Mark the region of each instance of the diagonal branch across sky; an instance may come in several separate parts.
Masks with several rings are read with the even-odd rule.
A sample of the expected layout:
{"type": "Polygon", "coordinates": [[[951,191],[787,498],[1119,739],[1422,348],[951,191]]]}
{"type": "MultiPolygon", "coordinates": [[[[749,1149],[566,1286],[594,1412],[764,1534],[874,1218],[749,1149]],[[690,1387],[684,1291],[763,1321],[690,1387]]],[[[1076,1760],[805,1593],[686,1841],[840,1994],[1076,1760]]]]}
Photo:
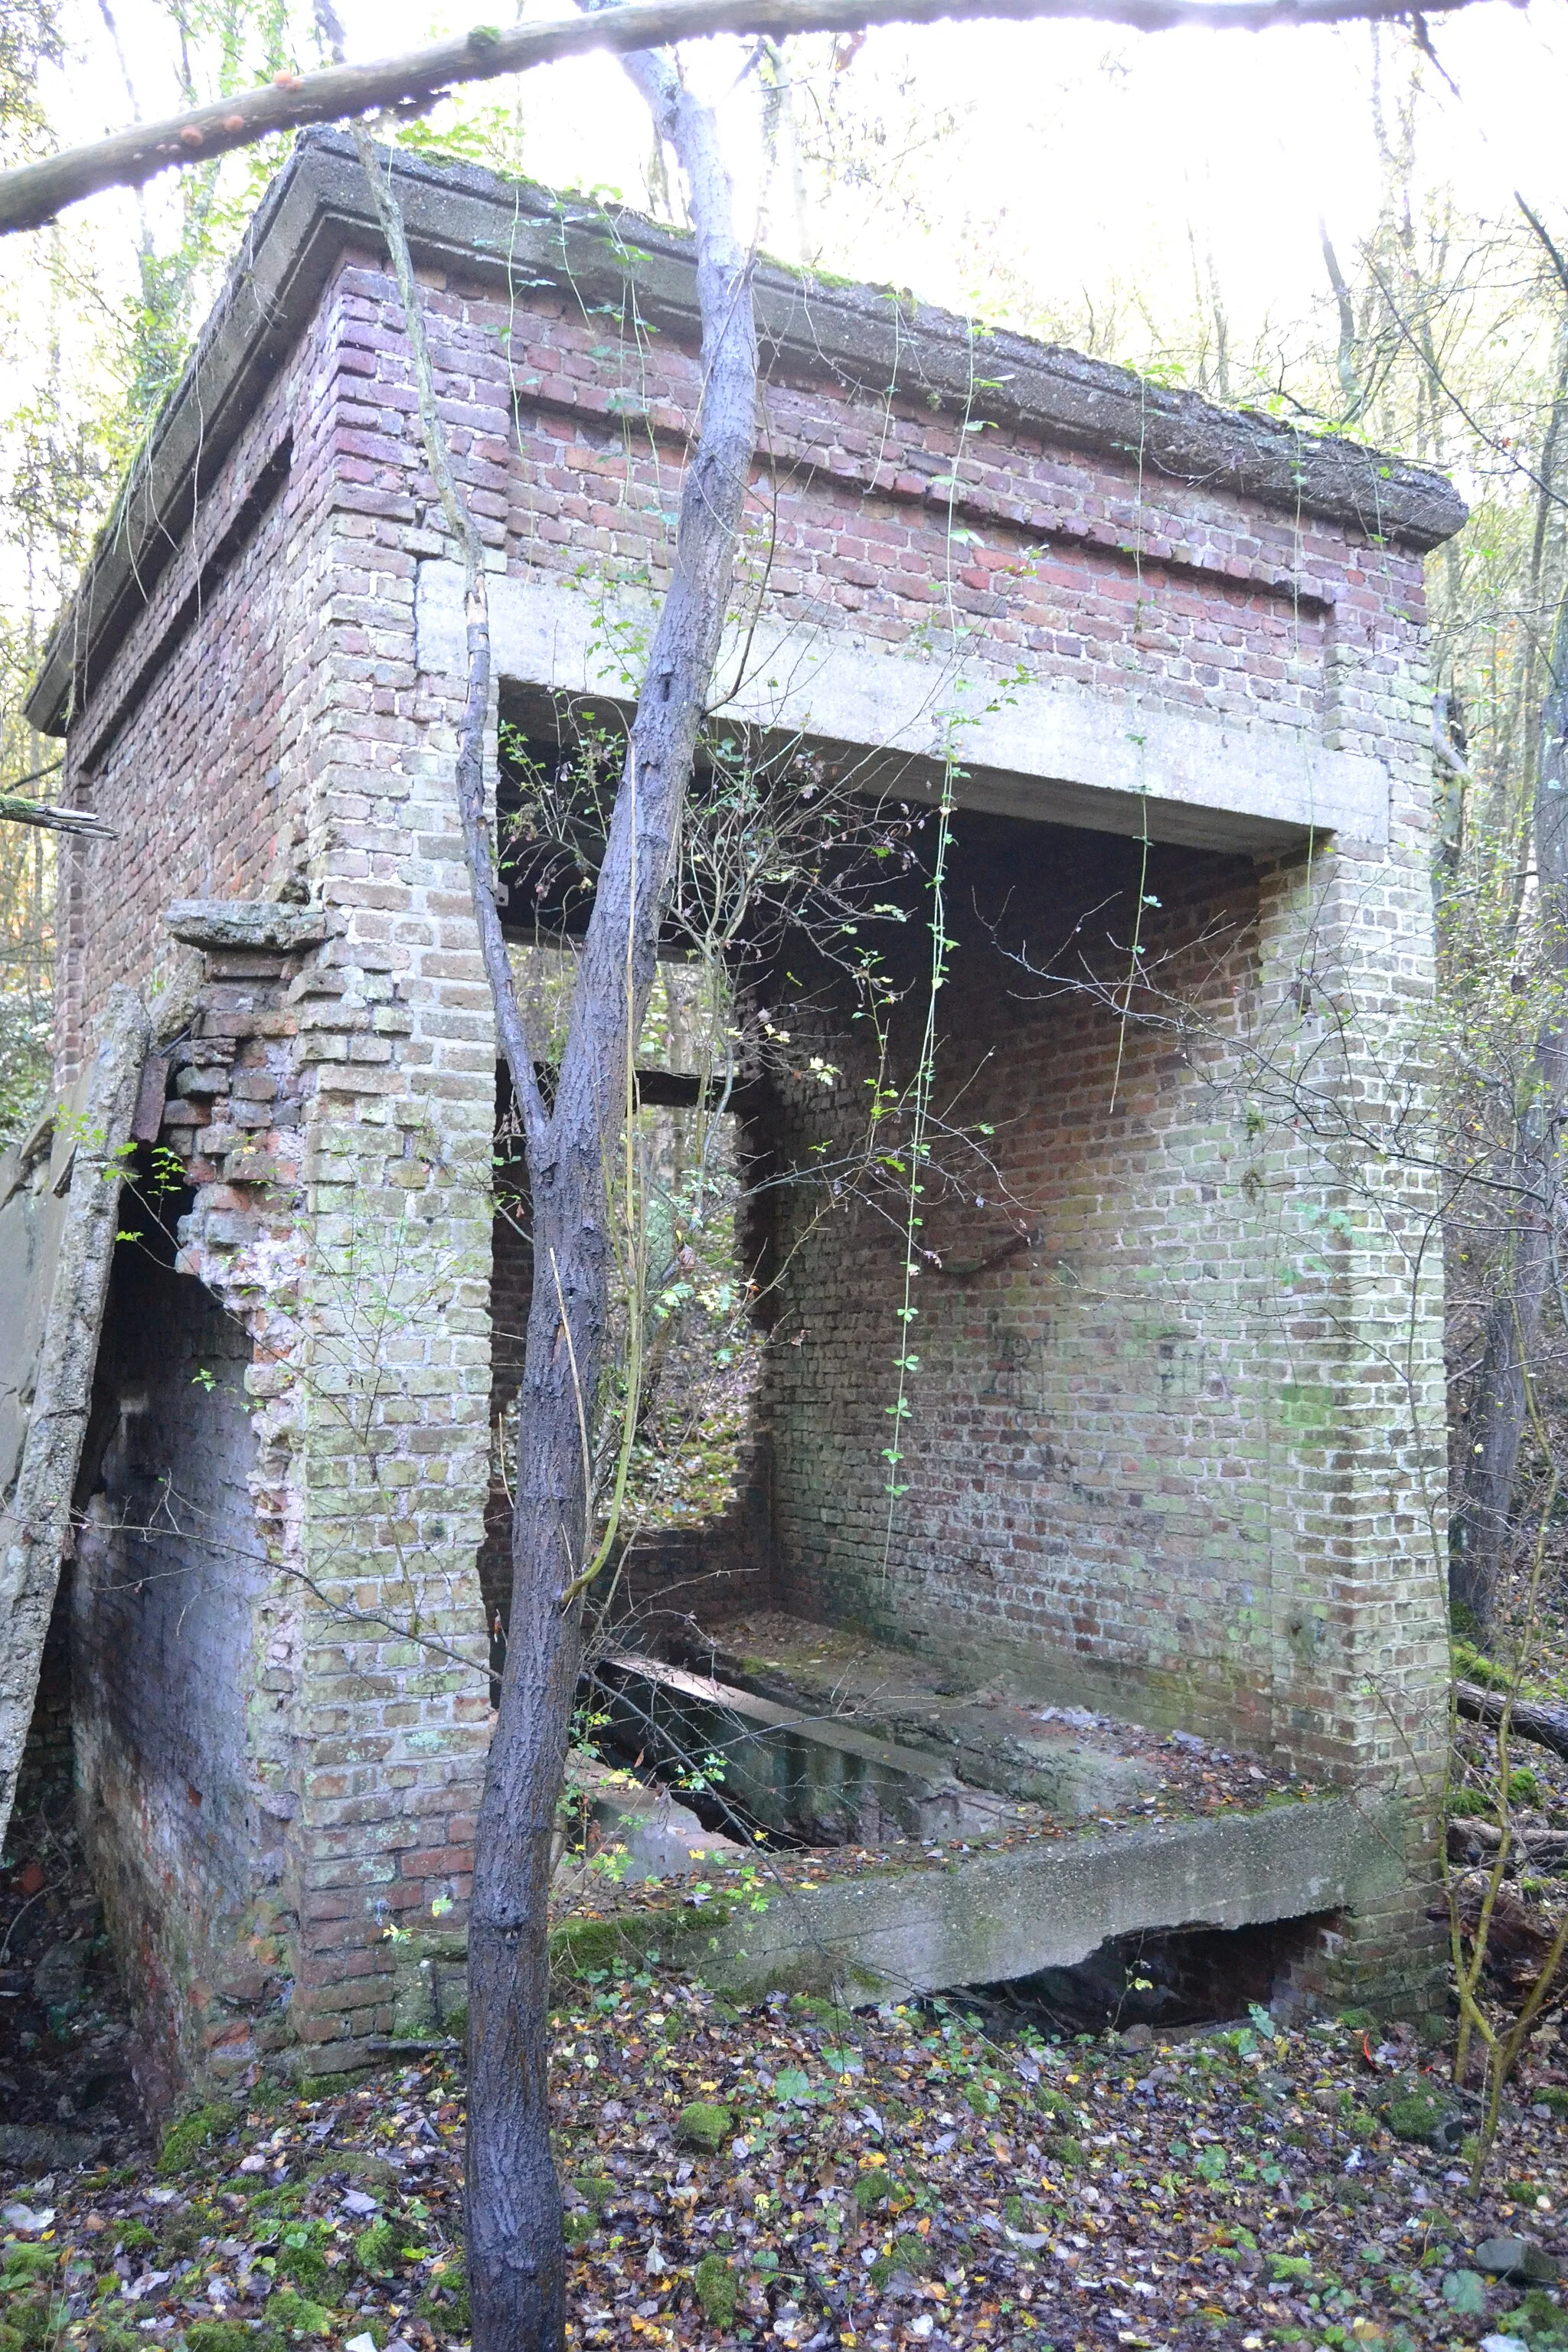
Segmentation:
{"type": "MultiPolygon", "coordinates": [[[[204,161],[280,131],[396,108],[419,110],[458,84],[492,79],[595,50],[623,53],[721,34],[787,36],[953,19],[1085,19],[1134,30],[1159,31],[1188,26],[1250,31],[1356,21],[1411,21],[1410,0],[629,0],[595,13],[503,27],[489,26],[385,59],[333,65],[304,74],[283,73],[258,89],[192,108],[155,123],[132,125],[94,142],[0,173],[0,235],[42,226],[68,206],[110,186],[135,186],[166,170],[204,161]]],[[[1473,0],[1428,0],[1426,15],[1473,5],[1473,0]]]]}

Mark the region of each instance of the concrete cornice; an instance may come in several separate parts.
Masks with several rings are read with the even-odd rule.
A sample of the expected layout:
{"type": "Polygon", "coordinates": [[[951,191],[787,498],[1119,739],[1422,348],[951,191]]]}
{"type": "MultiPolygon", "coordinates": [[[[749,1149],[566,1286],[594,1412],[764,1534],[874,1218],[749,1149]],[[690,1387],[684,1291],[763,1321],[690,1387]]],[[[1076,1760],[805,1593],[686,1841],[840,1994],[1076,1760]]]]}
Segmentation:
{"type": "MultiPolygon", "coordinates": [[[[1085,449],[1138,456],[1147,474],[1238,493],[1290,514],[1327,518],[1368,537],[1426,551],[1451,536],[1466,518],[1464,503],[1444,477],[1343,440],[1303,435],[1253,413],[1222,411],[1191,394],[1152,386],[1130,372],[1005,332],[976,338],[964,320],[869,287],[833,284],[763,263],[755,281],[758,324],[767,363],[790,374],[920,400],[934,393],[966,404],[970,412],[1085,449]]],[[[136,463],[47,649],[26,708],[36,728],[62,734],[134,617],[268,382],[310,320],[342,251],[381,242],[352,141],[330,130],[305,134],[264,197],[196,349],[136,463]]],[[[548,279],[593,300],[633,293],[644,319],[691,339],[698,326],[690,239],[637,215],[462,165],[441,165],[398,152],[395,172],[411,246],[418,261],[497,283],[548,279]]]]}

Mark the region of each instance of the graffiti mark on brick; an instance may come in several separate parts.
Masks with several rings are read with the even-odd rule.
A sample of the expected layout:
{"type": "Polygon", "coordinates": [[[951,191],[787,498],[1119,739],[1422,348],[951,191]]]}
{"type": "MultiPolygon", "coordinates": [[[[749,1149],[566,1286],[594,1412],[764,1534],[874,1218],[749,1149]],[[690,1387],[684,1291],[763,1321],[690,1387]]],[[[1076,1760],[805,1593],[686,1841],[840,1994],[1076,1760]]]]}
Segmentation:
{"type": "Polygon", "coordinates": [[[1043,1331],[1026,1332],[1005,1327],[996,1314],[987,1318],[988,1351],[991,1364],[991,1374],[979,1393],[984,1397],[1003,1400],[1035,1412],[1043,1409],[1045,1400],[1045,1358],[1051,1342],[1051,1328],[1047,1323],[1043,1331]]]}

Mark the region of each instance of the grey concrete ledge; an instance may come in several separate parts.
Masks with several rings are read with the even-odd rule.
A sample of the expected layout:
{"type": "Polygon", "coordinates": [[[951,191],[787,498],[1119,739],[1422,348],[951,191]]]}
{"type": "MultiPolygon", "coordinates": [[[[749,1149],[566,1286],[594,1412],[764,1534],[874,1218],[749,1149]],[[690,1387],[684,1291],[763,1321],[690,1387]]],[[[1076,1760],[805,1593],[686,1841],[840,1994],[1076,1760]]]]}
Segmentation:
{"type": "Polygon", "coordinates": [[[217,900],[182,900],[174,902],[164,910],[163,922],[174,938],[186,944],[208,950],[252,950],[294,952],[323,943],[329,933],[325,908],[274,901],[217,900]]]}
{"type": "MultiPolygon", "coordinates": [[[[1305,728],[1263,721],[1248,726],[1144,704],[1133,687],[1124,696],[1096,692],[1072,682],[1005,684],[969,653],[958,658],[896,652],[850,632],[763,621],[750,634],[728,631],[717,674],[730,678],[745,657],[745,682],[715,716],[854,753],[867,789],[934,800],[942,789],[944,736],[955,730],[963,761],[958,803],[999,814],[1204,847],[1268,854],[1316,834],[1337,834],[1374,847],[1389,840],[1389,772],[1376,758],[1327,748],[1305,728]]],[[[503,680],[623,702],[627,695],[616,646],[653,624],[652,609],[500,574],[489,581],[494,668],[503,680]]],[[[425,673],[461,679],[467,664],[462,571],[457,563],[431,558],[419,564],[416,604],[417,663],[425,673]]]]}
{"type": "MultiPolygon", "coordinates": [[[[1405,1884],[1405,1810],[1396,1800],[1334,1796],[1262,1810],[1025,1843],[999,1852],[951,1853],[937,1865],[890,1862],[854,1877],[829,1877],[815,1886],[767,1889],[761,1912],[727,1901],[721,1884],[707,1906],[694,1906],[672,1887],[669,1905],[559,1921],[552,1935],[552,1969],[560,1980],[651,1950],[718,1988],[750,1998],[777,1990],[834,1994],[853,2003],[1004,1982],[1081,1962],[1108,1939],[1142,1930],[1233,1929],[1372,1905],[1405,1884]]],[[[416,1937],[395,1955],[396,2034],[411,2039],[448,2031],[455,2006],[466,2000],[466,1934],[416,1937]]]]}
{"type": "Polygon", "coordinates": [[[1358,1906],[1395,1890],[1405,1878],[1398,1809],[1342,1797],[1094,1836],[1033,1842],[1002,1852],[954,1856],[942,1866],[897,1867],[771,1895],[765,1912],[733,1912],[705,1937],[697,1924],[679,1938],[679,1960],[714,1984],[751,1994],[773,1990],[840,1990],[853,1999],[890,1998],[1019,1979],[1047,1968],[1074,1967],[1108,1939],[1134,1932],[1202,1927],[1228,1929],[1358,1906]]]}
{"type": "MultiPolygon", "coordinates": [[[[970,412],[1085,448],[1135,456],[1152,474],[1257,499],[1290,515],[1331,517],[1365,536],[1427,550],[1451,536],[1465,520],[1465,502],[1441,475],[1342,439],[1303,434],[1257,414],[1222,411],[1192,394],[1154,386],[1129,372],[1013,334],[976,335],[970,321],[877,288],[833,283],[765,263],[755,273],[757,319],[766,367],[876,395],[952,398],[970,412]]],[[[269,376],[284,362],[344,248],[382,249],[380,234],[353,143],[341,131],[307,131],[265,195],[200,341],[128,480],[48,647],[26,707],[33,726],[62,733],[183,538],[200,492],[212,483],[269,376]]],[[[398,197],[416,258],[498,285],[548,283],[584,301],[632,299],[639,316],[694,339],[698,318],[691,241],[639,215],[469,167],[392,152],[398,197]]]]}

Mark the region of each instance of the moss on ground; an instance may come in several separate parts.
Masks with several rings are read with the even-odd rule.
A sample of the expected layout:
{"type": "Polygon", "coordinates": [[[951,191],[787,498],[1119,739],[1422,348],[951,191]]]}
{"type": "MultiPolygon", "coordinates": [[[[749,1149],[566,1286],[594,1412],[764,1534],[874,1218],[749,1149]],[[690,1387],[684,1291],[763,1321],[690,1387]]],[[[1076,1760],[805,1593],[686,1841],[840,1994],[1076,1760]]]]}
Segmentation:
{"type": "MultiPolygon", "coordinates": [[[[275,2293],[267,2305],[268,2319],[274,2328],[290,2336],[300,2335],[324,2336],[331,2333],[333,2323],[331,2311],[318,2302],[289,2288],[275,2293]]],[[[252,2337],[248,2352],[255,2352],[255,2341],[252,2337]]]]}
{"type": "Polygon", "coordinates": [[[257,2338],[247,2324],[240,2320],[193,2320],[184,2330],[187,2352],[255,2352],[257,2338]]]}
{"type": "Polygon", "coordinates": [[[681,2109],[678,2121],[678,2135],[686,2144],[710,2153],[717,2151],[731,2134],[733,2124],[731,2110],[723,2105],[699,2100],[689,2103],[681,2109]]]}
{"type": "Polygon", "coordinates": [[[391,2271],[396,2251],[395,2233],[390,2221],[382,2218],[373,2221],[355,2239],[355,2257],[361,2270],[368,2276],[384,2276],[391,2271]]]}
{"type": "Polygon", "coordinates": [[[697,2265],[693,2284],[697,2301],[705,2317],[717,2327],[727,2331],[734,2323],[739,2294],[739,2282],[731,2265],[717,2253],[709,2252],[697,2265]]]}
{"type": "Polygon", "coordinates": [[[158,2159],[157,2172],[166,2179],[187,2170],[213,2142],[234,2129],[237,2119],[234,2110],[226,2105],[213,2104],[196,2109],[177,2119],[165,2135],[158,2159]]]}
{"type": "Polygon", "coordinates": [[[902,2272],[911,2276],[921,2276],[931,2265],[931,2255],[926,2240],[914,2231],[908,2231],[898,2236],[889,2251],[878,2257],[869,2267],[869,2276],[879,2289],[885,2288],[896,2273],[902,2272]]]}

